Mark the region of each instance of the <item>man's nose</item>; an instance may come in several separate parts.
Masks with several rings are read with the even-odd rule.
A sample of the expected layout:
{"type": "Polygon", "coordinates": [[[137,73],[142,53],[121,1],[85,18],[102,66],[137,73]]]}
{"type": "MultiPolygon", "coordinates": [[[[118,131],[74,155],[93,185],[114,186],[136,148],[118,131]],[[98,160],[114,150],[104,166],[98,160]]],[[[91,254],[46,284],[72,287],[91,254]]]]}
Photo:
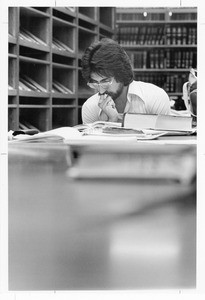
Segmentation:
{"type": "Polygon", "coordinates": [[[106,90],[107,89],[103,88],[99,83],[97,89],[99,90],[97,91],[101,94],[104,94],[106,90]]]}

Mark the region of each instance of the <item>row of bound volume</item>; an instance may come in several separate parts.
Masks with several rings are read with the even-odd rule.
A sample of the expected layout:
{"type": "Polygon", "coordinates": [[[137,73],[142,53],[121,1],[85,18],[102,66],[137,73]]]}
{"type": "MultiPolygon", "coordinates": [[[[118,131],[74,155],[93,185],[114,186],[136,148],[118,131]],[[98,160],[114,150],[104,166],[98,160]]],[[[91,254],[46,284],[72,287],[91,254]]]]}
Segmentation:
{"type": "Polygon", "coordinates": [[[176,68],[180,69],[181,68],[189,69],[192,65],[194,68],[197,64],[197,55],[196,51],[192,50],[191,51],[182,49],[178,50],[168,49],[154,49],[150,50],[138,50],[134,52],[129,51],[127,52],[130,58],[132,64],[134,68],[138,68],[147,69],[149,68],[154,69],[176,68]]]}
{"type": "Polygon", "coordinates": [[[156,85],[167,91],[165,92],[172,93],[182,93],[183,84],[188,80],[188,72],[185,74],[175,74],[171,75],[167,74],[166,76],[162,74],[154,74],[156,75],[150,74],[139,74],[139,72],[136,72],[135,77],[136,80],[139,81],[147,82],[151,82],[156,85]]]}
{"type": "Polygon", "coordinates": [[[139,26],[119,27],[118,36],[118,40],[120,44],[125,45],[165,45],[197,45],[197,28],[192,26],[193,27],[181,26],[182,25],[176,26],[172,26],[168,25],[164,27],[160,26],[139,26]]]}
{"type": "MultiPolygon", "coordinates": [[[[138,13],[132,12],[134,13],[129,13],[123,12],[117,13],[117,21],[165,21],[165,13],[159,13],[161,12],[155,13],[147,11],[147,15],[146,16],[141,12],[142,13],[138,13]]],[[[174,11],[170,17],[170,20],[174,21],[178,20],[182,21],[191,20],[197,20],[197,14],[193,12],[194,13],[185,12],[187,13],[176,13],[174,11]]]]}

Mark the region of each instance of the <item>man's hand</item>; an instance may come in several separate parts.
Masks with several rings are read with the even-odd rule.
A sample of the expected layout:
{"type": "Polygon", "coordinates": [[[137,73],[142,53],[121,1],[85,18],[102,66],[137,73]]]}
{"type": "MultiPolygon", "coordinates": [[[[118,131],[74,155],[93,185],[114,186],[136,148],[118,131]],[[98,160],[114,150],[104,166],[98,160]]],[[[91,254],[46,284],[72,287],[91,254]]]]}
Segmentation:
{"type": "Polygon", "coordinates": [[[100,96],[100,97],[98,105],[102,110],[108,117],[108,121],[113,122],[117,122],[118,120],[118,113],[115,107],[115,104],[112,98],[109,96],[105,94],[101,95],[100,96]]]}

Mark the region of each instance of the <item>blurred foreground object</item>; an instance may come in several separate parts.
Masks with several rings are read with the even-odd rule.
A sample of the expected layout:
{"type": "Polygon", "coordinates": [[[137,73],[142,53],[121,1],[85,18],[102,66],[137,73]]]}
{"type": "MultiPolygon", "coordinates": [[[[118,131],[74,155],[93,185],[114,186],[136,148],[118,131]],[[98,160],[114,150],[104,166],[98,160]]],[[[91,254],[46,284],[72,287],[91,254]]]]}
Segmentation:
{"type": "MultiPolygon", "coordinates": [[[[172,162],[177,171],[182,172],[183,183],[173,180],[141,180],[126,178],[113,178],[74,180],[67,175],[69,171],[85,153],[86,148],[80,146],[70,147],[64,144],[22,143],[9,144],[9,219],[9,291],[88,290],[155,289],[190,289],[196,287],[196,192],[194,182],[187,180],[189,171],[194,174],[196,167],[191,168],[183,163],[179,165],[179,160],[169,162],[169,155],[163,159],[166,170],[162,171],[158,156],[161,157],[163,150],[154,159],[149,154],[154,145],[149,145],[142,161],[148,176],[150,167],[156,163],[156,176],[159,170],[169,174],[169,167],[172,162]],[[79,155],[73,160],[72,155],[73,151],[79,155]]],[[[120,165],[119,159],[130,160],[130,154],[127,150],[117,156],[120,165]]],[[[183,162],[183,156],[194,155],[191,150],[177,151],[183,162]]],[[[111,161],[104,160],[110,155],[105,154],[99,158],[107,166],[111,161]]],[[[137,158],[139,150],[135,149],[137,158]]],[[[131,161],[135,158],[133,154],[131,161]]]]}

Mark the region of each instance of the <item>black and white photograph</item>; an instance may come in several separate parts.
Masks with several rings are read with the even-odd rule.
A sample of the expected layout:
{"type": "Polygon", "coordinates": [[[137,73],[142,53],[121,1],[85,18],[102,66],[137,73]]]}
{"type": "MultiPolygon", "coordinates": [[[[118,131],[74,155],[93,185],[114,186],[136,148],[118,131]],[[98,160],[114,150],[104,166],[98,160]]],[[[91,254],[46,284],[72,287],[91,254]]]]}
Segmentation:
{"type": "Polygon", "coordinates": [[[203,112],[203,75],[202,44],[205,19],[200,1],[146,1],[102,3],[82,3],[65,1],[15,1],[2,5],[1,15],[2,65],[1,84],[2,88],[1,131],[1,254],[0,299],[18,300],[43,298],[49,299],[82,299],[82,293],[90,293],[88,299],[106,299],[105,293],[117,292],[117,298],[125,297],[131,299],[147,295],[152,299],[162,292],[164,298],[193,296],[197,299],[203,292],[203,252],[205,248],[201,240],[203,233],[203,196],[204,141],[203,124],[199,114],[203,112]]]}

